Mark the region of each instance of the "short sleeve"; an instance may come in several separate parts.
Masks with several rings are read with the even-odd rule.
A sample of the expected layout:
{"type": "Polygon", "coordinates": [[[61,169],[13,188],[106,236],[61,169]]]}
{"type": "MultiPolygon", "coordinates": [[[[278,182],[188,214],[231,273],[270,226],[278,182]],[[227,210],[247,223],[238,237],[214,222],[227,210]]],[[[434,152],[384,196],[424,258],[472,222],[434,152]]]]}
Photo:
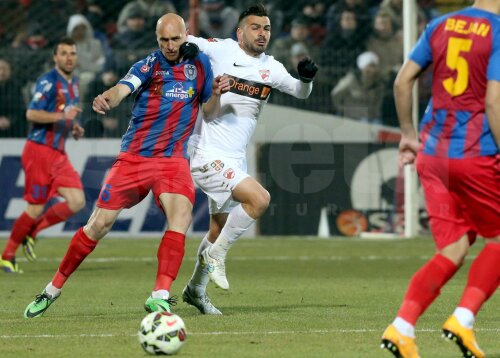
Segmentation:
{"type": "Polygon", "coordinates": [[[29,105],[27,109],[38,110],[48,110],[49,105],[55,96],[55,84],[45,77],[39,79],[36,84],[35,88],[35,92],[29,105]]]}
{"type": "Polygon", "coordinates": [[[493,33],[492,40],[492,51],[490,56],[488,65],[487,70],[487,80],[500,81],[500,27],[497,27],[495,32],[493,33]]]}
{"type": "Polygon", "coordinates": [[[202,57],[202,66],[203,64],[205,74],[203,90],[201,96],[201,102],[204,103],[208,101],[212,95],[212,85],[214,78],[213,72],[212,69],[210,62],[207,57],[202,57]]]}
{"type": "Polygon", "coordinates": [[[136,91],[140,86],[151,78],[153,72],[154,62],[157,60],[153,53],[146,58],[136,63],[132,66],[128,72],[117,84],[123,84],[128,86],[132,92],[136,91]]]}
{"type": "Polygon", "coordinates": [[[427,26],[414,47],[410,53],[408,58],[418,64],[422,68],[426,68],[432,61],[432,53],[430,43],[430,39],[431,27],[427,26]]]}

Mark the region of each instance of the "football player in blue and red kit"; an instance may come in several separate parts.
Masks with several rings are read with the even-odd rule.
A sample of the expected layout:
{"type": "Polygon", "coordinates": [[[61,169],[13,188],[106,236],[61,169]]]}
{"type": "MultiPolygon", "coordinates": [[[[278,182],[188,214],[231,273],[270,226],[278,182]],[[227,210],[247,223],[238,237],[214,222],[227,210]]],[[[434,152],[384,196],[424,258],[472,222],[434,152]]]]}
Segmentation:
{"type": "Polygon", "coordinates": [[[183,259],[185,235],[191,222],[194,197],[194,187],[190,174],[187,156],[187,141],[193,130],[200,106],[204,116],[215,117],[220,109],[220,95],[230,89],[228,78],[222,75],[214,79],[209,59],[197,49],[196,45],[186,42],[186,27],[182,18],[174,14],[166,14],[158,20],[156,30],[159,49],[143,60],[133,65],[128,74],[113,87],[94,99],[93,108],[96,112],[102,114],[115,107],[132,92],[136,93],[131,122],[122,140],[120,153],[103,184],[96,208],[85,226],[79,229],[73,238],[56,274],[40,295],[27,307],[24,314],[26,318],[40,317],[58,297],[65,282],[108,232],[122,209],[136,205],[152,191],[157,202],[167,216],[168,228],[162,239],[157,253],[158,269],[154,290],[144,305],[147,311],[169,311],[173,300],[170,296],[170,288],[177,275],[183,259]]]}
{"type": "Polygon", "coordinates": [[[84,207],[85,201],[82,184],[78,174],[71,164],[65,152],[65,141],[70,134],[77,140],[83,135],[83,129],[75,119],[80,111],[79,107],[78,80],[72,73],[77,63],[77,54],[75,42],[69,38],[63,38],[55,45],[53,57],[56,66],[37,80],[35,92],[27,111],[27,119],[32,123],[22,155],[22,164],[25,175],[24,200],[28,203],[27,208],[15,222],[12,228],[10,237],[2,254],[1,265],[6,273],[19,273],[23,272],[15,261],[15,253],[22,242],[24,254],[31,262],[37,258],[33,250],[37,233],[48,227],[64,221],[84,207]],[[55,195],[62,196],[65,200],[51,206],[44,212],[45,205],[55,195]]]}
{"type": "Polygon", "coordinates": [[[485,357],[477,343],[473,329],[474,319],[481,307],[496,290],[500,282],[500,18],[500,0],[476,0],[473,6],[435,19],[427,27],[399,73],[395,83],[395,96],[403,137],[399,145],[401,166],[415,162],[425,195],[431,230],[436,246],[436,253],[412,278],[396,318],[383,334],[382,346],[398,357],[411,358],[419,357],[415,339],[415,323],[439,294],[441,289],[460,267],[470,247],[479,235],[485,239],[486,244],[471,265],[466,286],[457,307],[442,327],[444,336],[456,342],[465,357],[485,357]],[[411,119],[411,99],[413,85],[420,73],[433,63],[433,96],[420,124],[420,144],[411,119]]]}

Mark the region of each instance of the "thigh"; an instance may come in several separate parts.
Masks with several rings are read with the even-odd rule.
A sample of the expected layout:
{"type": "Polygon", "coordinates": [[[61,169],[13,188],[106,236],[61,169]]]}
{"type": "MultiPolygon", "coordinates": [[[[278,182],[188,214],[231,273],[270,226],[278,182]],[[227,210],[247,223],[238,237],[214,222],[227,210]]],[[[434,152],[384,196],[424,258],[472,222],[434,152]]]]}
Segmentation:
{"type": "Polygon", "coordinates": [[[184,196],[193,206],[195,199],[195,191],[193,181],[190,174],[188,159],[177,157],[171,157],[169,158],[162,158],[158,160],[155,169],[155,178],[152,190],[158,205],[159,205],[159,196],[163,193],[178,194],[184,196]]]}
{"type": "Polygon", "coordinates": [[[454,166],[451,171],[453,179],[452,184],[452,189],[461,202],[463,206],[464,213],[474,226],[479,234],[484,237],[495,237],[500,235],[500,156],[487,156],[454,161],[454,166]]]}
{"type": "Polygon", "coordinates": [[[97,203],[97,207],[112,210],[117,210],[125,208],[129,208],[135,205],[145,198],[149,192],[154,182],[154,168],[149,168],[147,160],[142,163],[140,158],[129,159],[127,156],[120,155],[110,170],[101,189],[97,203]]]}
{"type": "Polygon", "coordinates": [[[49,201],[51,189],[51,164],[52,160],[51,155],[52,151],[45,148],[45,146],[34,143],[30,141],[27,141],[22,154],[22,164],[25,175],[24,200],[33,205],[42,205],[49,201]]]}
{"type": "Polygon", "coordinates": [[[249,176],[246,172],[246,161],[242,159],[225,158],[220,156],[210,155],[195,151],[191,165],[191,175],[196,183],[207,195],[211,201],[211,213],[222,212],[228,212],[232,204],[231,201],[233,191],[238,184],[249,176]]]}
{"type": "Polygon", "coordinates": [[[79,175],[69,160],[66,154],[61,153],[57,153],[55,160],[51,168],[51,196],[57,194],[60,188],[67,188],[78,189],[83,190],[83,186],[79,175]]]}
{"type": "Polygon", "coordinates": [[[185,195],[170,193],[161,193],[158,198],[159,201],[167,217],[168,227],[169,230],[179,232],[185,234],[190,226],[192,219],[192,212],[193,204],[185,195]]]}
{"type": "Polygon", "coordinates": [[[425,196],[426,206],[429,217],[430,229],[438,249],[441,249],[459,240],[465,233],[475,230],[466,219],[463,214],[462,205],[457,199],[455,195],[451,193],[449,186],[450,180],[449,160],[419,154],[417,161],[417,170],[425,196]]]}

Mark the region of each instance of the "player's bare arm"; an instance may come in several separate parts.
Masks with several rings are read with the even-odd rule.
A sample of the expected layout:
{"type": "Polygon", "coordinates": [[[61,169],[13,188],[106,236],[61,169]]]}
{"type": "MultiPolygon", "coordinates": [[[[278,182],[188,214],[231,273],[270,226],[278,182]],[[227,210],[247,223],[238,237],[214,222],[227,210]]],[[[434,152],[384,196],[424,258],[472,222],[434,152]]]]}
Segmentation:
{"type": "Polygon", "coordinates": [[[100,114],[104,114],[111,109],[119,105],[123,99],[131,93],[131,91],[129,87],[123,84],[118,84],[94,98],[92,107],[94,111],[100,114]]]}
{"type": "Polygon", "coordinates": [[[206,120],[211,120],[215,118],[219,115],[221,106],[220,99],[221,95],[229,91],[230,89],[229,77],[226,75],[215,77],[212,86],[212,96],[207,102],[202,105],[203,117],[206,120]]]}
{"type": "Polygon", "coordinates": [[[394,93],[399,121],[402,133],[402,137],[399,146],[399,161],[400,165],[411,164],[414,162],[419,147],[415,128],[414,128],[412,120],[412,98],[413,88],[418,77],[422,71],[422,68],[416,63],[410,60],[407,60],[399,72],[394,83],[394,93]]]}
{"type": "Polygon", "coordinates": [[[50,112],[42,110],[38,110],[28,109],[26,115],[27,120],[32,122],[39,123],[51,123],[56,122],[60,120],[74,120],[78,114],[78,113],[82,112],[82,109],[76,106],[69,106],[62,112],[50,112]]]}
{"type": "Polygon", "coordinates": [[[489,125],[497,145],[500,149],[500,81],[489,80],[487,84],[487,89],[485,102],[486,108],[486,113],[489,125]]]}

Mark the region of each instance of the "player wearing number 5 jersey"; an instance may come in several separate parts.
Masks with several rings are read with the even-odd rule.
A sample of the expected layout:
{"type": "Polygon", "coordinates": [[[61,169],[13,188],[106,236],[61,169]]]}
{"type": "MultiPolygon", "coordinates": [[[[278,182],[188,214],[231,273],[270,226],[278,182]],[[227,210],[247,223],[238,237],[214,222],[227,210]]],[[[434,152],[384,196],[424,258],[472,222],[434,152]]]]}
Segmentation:
{"type": "Polygon", "coordinates": [[[470,247],[479,235],[485,239],[485,246],[471,264],[465,289],[456,309],[442,326],[444,337],[456,342],[465,357],[485,357],[476,341],[473,326],[475,318],[481,307],[496,290],[500,282],[500,34],[500,0],[477,0],[473,6],[438,18],[430,23],[399,73],[395,85],[395,94],[402,135],[400,146],[400,165],[415,163],[423,187],[431,229],[436,245],[436,254],[413,276],[396,318],[383,334],[382,346],[398,357],[419,357],[415,342],[414,327],[418,319],[439,294],[441,289],[460,267],[470,247]],[[429,64],[433,64],[433,95],[420,125],[420,145],[417,140],[411,117],[411,97],[414,81],[429,64]]]}
{"type": "Polygon", "coordinates": [[[246,148],[254,131],[261,111],[273,89],[304,99],[308,97],[312,89],[312,81],[318,68],[311,59],[305,59],[298,64],[299,79],[293,78],[286,70],[282,64],[264,53],[270,40],[271,26],[266,10],[261,4],[247,8],[240,16],[237,32],[238,42],[231,39],[205,39],[189,36],[189,41],[197,44],[210,59],[215,75],[229,75],[231,89],[221,97],[221,114],[213,120],[205,118],[198,120],[190,144],[193,148],[190,165],[193,179],[209,198],[210,223],[209,230],[198,249],[198,257],[192,278],[183,292],[184,301],[196,307],[204,314],[222,314],[219,310],[213,306],[206,294],[206,288],[209,278],[217,285],[224,289],[230,288],[225,273],[225,261],[226,253],[233,244],[267,209],[270,199],[269,193],[254,179],[247,174],[246,157],[246,148]]]}

